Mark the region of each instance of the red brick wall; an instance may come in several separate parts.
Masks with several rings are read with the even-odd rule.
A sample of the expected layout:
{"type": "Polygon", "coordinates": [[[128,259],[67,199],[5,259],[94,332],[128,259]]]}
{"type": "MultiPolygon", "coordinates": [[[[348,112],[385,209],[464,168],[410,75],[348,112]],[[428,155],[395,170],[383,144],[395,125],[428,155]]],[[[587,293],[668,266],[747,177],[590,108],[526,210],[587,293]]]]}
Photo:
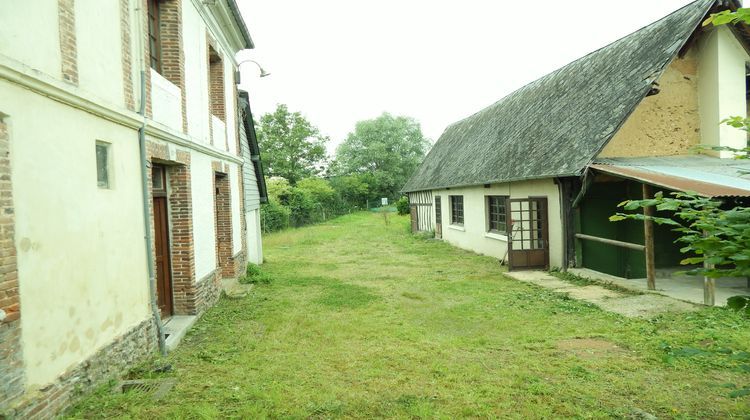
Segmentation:
{"type": "Polygon", "coordinates": [[[230,182],[227,173],[215,172],[215,198],[216,242],[217,266],[221,271],[222,278],[230,278],[235,276],[235,271],[233,254],[231,199],[230,182]]]}
{"type": "Polygon", "coordinates": [[[59,36],[61,55],[61,63],[62,79],[76,85],[78,84],[77,53],[77,49],[75,27],[75,21],[74,0],[58,0],[59,36]]]}
{"type": "Polygon", "coordinates": [[[161,0],[159,7],[160,35],[161,43],[161,74],[167,79],[180,88],[182,93],[181,97],[182,125],[183,132],[187,134],[187,123],[185,81],[185,59],[182,34],[182,0],[161,0]]]}
{"type": "Polygon", "coordinates": [[[11,184],[10,143],[8,129],[6,123],[0,114],[0,308],[5,314],[5,319],[0,320],[0,419],[3,415],[2,410],[11,401],[23,393],[24,383],[23,361],[21,347],[21,337],[19,287],[16,254],[14,239],[14,209],[11,184]]]}

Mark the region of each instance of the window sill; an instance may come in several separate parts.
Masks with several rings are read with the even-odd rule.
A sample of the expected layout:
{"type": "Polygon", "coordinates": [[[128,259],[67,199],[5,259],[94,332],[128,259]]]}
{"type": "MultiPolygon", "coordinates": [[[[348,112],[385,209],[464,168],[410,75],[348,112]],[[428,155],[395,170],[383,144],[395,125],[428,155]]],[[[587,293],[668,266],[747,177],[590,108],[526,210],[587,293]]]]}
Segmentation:
{"type": "Polygon", "coordinates": [[[465,229],[463,225],[459,225],[452,224],[448,225],[448,228],[454,230],[465,232],[465,229]]]}
{"type": "Polygon", "coordinates": [[[501,241],[508,242],[508,238],[506,234],[495,233],[489,232],[484,233],[484,237],[501,241]]]}

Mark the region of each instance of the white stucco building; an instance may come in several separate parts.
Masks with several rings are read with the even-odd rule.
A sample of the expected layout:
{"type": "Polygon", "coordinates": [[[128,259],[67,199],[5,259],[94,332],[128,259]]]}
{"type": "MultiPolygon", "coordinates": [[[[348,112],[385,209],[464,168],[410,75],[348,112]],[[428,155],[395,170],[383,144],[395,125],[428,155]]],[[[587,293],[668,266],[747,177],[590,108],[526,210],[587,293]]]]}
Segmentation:
{"type": "Polygon", "coordinates": [[[237,52],[254,46],[234,0],[201,1],[197,0],[28,0],[4,4],[0,16],[0,415],[50,417],[70,403],[75,386],[86,390],[106,380],[156,349],[158,317],[163,322],[177,316],[197,316],[219,299],[219,280],[244,272],[246,261],[262,262],[258,209],[263,189],[256,143],[245,134],[253,129],[246,93],[243,107],[236,86],[237,52]]]}

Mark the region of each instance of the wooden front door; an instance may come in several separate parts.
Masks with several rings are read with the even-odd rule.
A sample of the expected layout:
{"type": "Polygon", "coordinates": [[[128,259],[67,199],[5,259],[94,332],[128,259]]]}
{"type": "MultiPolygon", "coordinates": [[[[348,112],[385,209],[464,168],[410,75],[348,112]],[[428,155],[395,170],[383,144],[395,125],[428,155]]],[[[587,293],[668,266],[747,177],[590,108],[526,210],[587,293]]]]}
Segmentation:
{"type": "MultiPolygon", "coordinates": [[[[156,257],[156,272],[157,300],[161,313],[162,318],[169,318],[173,313],[173,299],[171,273],[170,252],[168,222],[167,197],[163,195],[158,195],[157,189],[154,189],[153,205],[154,223],[154,245],[156,257]]],[[[157,175],[157,170],[152,174],[157,175]]]]}
{"type": "Polygon", "coordinates": [[[440,239],[442,238],[442,215],[441,196],[436,196],[435,199],[435,238],[440,239]]]}
{"type": "Polygon", "coordinates": [[[418,214],[417,206],[412,204],[410,208],[411,228],[412,233],[416,233],[417,232],[419,227],[418,214]]]}
{"type": "Polygon", "coordinates": [[[507,230],[510,234],[509,249],[509,270],[538,269],[549,269],[549,254],[547,200],[546,196],[538,198],[518,199],[509,199],[510,209],[510,217],[507,222],[507,230]]]}

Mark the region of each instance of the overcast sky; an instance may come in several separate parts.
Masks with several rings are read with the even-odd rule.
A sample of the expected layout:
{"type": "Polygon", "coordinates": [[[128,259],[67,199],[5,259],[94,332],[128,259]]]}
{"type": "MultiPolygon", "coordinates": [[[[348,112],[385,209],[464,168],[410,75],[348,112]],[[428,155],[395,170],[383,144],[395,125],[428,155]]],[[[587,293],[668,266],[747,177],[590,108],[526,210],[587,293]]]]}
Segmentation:
{"type": "Polygon", "coordinates": [[[331,137],[330,152],[352,131],[356,121],[374,118],[384,112],[414,117],[419,121],[426,136],[435,142],[447,125],[470,115],[526,84],[584,55],[640,28],[687,4],[689,0],[538,0],[533,2],[490,0],[237,0],[256,46],[254,50],[240,53],[240,58],[252,58],[261,63],[271,76],[259,79],[257,67],[250,63],[242,65],[241,88],[249,91],[254,116],[273,111],[278,103],[286,103],[291,110],[300,111],[326,135],[331,137]]]}

